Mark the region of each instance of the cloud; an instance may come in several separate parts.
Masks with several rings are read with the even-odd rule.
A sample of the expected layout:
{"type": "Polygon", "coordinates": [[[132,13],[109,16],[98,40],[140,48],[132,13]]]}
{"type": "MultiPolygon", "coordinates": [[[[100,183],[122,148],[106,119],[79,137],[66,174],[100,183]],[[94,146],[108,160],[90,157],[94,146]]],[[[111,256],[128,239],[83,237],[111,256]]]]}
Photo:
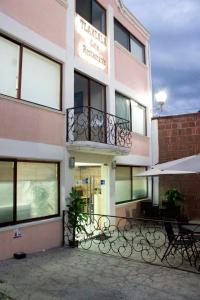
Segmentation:
{"type": "Polygon", "coordinates": [[[165,113],[170,114],[175,111],[178,113],[184,113],[200,110],[200,51],[200,19],[199,15],[200,7],[200,0],[124,0],[125,4],[142,23],[146,25],[151,34],[151,49],[152,69],[153,91],[164,88],[169,91],[169,97],[165,107],[165,113]]]}

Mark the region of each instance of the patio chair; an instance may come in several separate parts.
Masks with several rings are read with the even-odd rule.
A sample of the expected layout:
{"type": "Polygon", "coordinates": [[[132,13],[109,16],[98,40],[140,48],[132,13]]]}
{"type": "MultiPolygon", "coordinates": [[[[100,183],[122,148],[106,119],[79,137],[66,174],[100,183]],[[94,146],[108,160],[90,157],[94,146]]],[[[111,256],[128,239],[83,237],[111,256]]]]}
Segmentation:
{"type": "Polygon", "coordinates": [[[164,222],[164,226],[166,231],[169,243],[167,248],[165,251],[163,256],[161,260],[162,261],[168,257],[172,252],[174,249],[175,251],[180,250],[180,249],[185,251],[187,255],[188,260],[191,266],[192,266],[191,256],[190,255],[188,250],[191,249],[194,256],[195,257],[194,251],[193,247],[195,243],[190,234],[184,233],[179,231],[178,235],[174,233],[173,227],[171,223],[169,222],[164,222]]]}

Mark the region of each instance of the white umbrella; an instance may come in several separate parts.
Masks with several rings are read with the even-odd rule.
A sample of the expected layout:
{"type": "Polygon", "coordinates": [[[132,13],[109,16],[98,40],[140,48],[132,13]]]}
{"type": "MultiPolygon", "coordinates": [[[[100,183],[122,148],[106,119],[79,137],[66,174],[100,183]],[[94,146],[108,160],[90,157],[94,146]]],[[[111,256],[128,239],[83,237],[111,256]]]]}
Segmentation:
{"type": "Polygon", "coordinates": [[[149,177],[153,176],[168,175],[176,175],[193,174],[197,172],[188,171],[184,171],[168,170],[160,170],[156,168],[154,168],[149,170],[148,170],[144,172],[136,174],[135,176],[138,177],[149,177]]]}
{"type": "Polygon", "coordinates": [[[153,166],[157,169],[162,170],[171,170],[188,172],[195,173],[200,173],[200,154],[196,155],[192,155],[194,156],[185,157],[177,160],[175,160],[160,164],[153,166]]]}

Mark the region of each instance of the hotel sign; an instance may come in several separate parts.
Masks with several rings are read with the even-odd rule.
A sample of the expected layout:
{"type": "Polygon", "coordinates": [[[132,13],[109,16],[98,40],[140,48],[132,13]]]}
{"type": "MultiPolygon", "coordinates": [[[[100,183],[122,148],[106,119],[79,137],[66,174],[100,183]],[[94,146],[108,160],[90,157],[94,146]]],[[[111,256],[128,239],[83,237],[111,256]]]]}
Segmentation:
{"type": "Polygon", "coordinates": [[[75,21],[76,39],[76,44],[78,55],[85,60],[90,63],[101,69],[105,70],[107,66],[107,37],[98,30],[84,19],[80,16],[77,13],[75,21]]]}

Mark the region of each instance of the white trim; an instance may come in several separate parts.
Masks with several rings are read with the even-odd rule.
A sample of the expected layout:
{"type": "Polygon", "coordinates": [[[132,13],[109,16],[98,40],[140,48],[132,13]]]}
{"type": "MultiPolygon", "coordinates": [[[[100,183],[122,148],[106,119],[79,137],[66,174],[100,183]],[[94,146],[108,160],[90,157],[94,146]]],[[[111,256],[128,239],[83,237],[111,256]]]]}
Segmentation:
{"type": "Polygon", "coordinates": [[[75,71],[78,71],[84,74],[89,77],[93,78],[93,79],[98,81],[105,85],[108,85],[109,80],[108,78],[108,74],[96,67],[86,62],[84,62],[84,60],[76,56],[74,56],[74,67],[75,71]]]}
{"type": "Polygon", "coordinates": [[[66,54],[66,50],[63,48],[57,45],[33,31],[27,27],[10,17],[0,12],[0,27],[2,32],[17,40],[17,41],[21,41],[30,46],[52,57],[61,62],[65,61],[66,54]]]}
{"type": "MultiPolygon", "coordinates": [[[[134,90],[130,88],[124,84],[117,80],[115,80],[115,91],[120,93],[129,98],[148,108],[151,108],[150,102],[150,98],[149,100],[145,99],[142,98],[140,94],[139,94],[134,90]]],[[[147,96],[148,98],[148,93],[147,96]]]]}
{"type": "Polygon", "coordinates": [[[60,114],[64,116],[66,115],[64,114],[66,114],[64,109],[62,110],[57,110],[50,107],[44,106],[30,101],[17,98],[12,97],[7,95],[1,94],[0,95],[0,100],[12,101],[18,103],[20,105],[25,105],[36,108],[48,111],[55,113],[60,114]]]}
{"type": "Polygon", "coordinates": [[[27,222],[13,225],[11,225],[3,227],[0,228],[0,233],[2,232],[14,230],[23,228],[35,226],[44,224],[52,222],[54,222],[62,220],[62,218],[60,215],[59,217],[51,218],[38,221],[27,222]]]}
{"type": "Polygon", "coordinates": [[[151,157],[147,156],[142,156],[131,154],[130,154],[126,156],[117,156],[115,157],[117,164],[129,165],[138,166],[150,166],[151,164],[151,157]]]}
{"type": "Polygon", "coordinates": [[[149,38],[150,37],[150,33],[149,32],[144,26],[132,13],[123,3],[121,0],[115,0],[115,2],[121,13],[135,28],[136,26],[136,28],[145,38],[149,38]]]}
{"type": "Polygon", "coordinates": [[[23,141],[8,139],[4,139],[0,138],[0,157],[3,158],[10,158],[27,159],[44,160],[61,161],[64,159],[64,155],[65,147],[59,146],[40,143],[23,141]]]}

